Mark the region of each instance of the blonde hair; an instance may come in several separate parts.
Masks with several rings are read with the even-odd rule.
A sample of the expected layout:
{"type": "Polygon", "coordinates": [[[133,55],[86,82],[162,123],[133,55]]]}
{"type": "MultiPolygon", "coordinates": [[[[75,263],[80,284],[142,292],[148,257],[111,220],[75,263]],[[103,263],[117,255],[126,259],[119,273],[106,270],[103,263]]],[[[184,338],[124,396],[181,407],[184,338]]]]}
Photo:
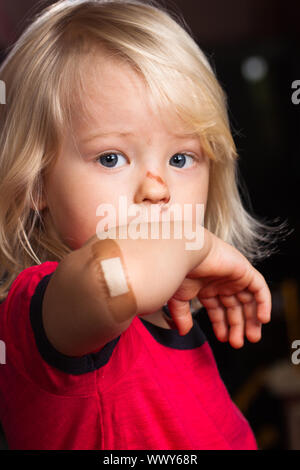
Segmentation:
{"type": "Polygon", "coordinates": [[[206,57],[197,44],[183,18],[154,1],[150,2],[130,0],[72,0],[53,3],[35,16],[30,24],[10,50],[0,69],[0,79],[4,81],[7,89],[6,104],[1,106],[0,125],[0,246],[0,301],[5,298],[12,282],[24,268],[47,261],[59,261],[72,250],[57,236],[46,232],[43,216],[38,207],[43,194],[43,179],[55,162],[66,128],[71,128],[72,111],[80,106],[84,112],[88,112],[84,103],[84,70],[94,54],[102,50],[117,60],[126,62],[141,76],[147,85],[154,104],[163,108],[169,106],[186,122],[187,132],[199,134],[203,149],[210,160],[210,176],[208,200],[204,223],[206,228],[239,250],[253,263],[271,255],[275,250],[271,242],[282,234],[285,226],[272,227],[254,218],[243,207],[238,188],[239,180],[237,164],[238,155],[230,130],[225,93],[220,86],[206,57]]]}

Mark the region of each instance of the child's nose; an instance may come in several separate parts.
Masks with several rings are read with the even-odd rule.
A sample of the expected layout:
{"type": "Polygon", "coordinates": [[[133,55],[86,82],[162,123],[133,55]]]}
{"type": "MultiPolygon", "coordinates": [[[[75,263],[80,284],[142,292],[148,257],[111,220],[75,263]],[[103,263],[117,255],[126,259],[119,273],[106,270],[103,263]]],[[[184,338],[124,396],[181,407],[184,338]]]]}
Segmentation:
{"type": "Polygon", "coordinates": [[[146,174],[142,179],[137,191],[135,199],[135,203],[141,203],[146,202],[154,204],[160,203],[161,204],[166,204],[169,202],[170,198],[169,190],[168,186],[160,174],[149,171],[148,170],[146,174]]]}

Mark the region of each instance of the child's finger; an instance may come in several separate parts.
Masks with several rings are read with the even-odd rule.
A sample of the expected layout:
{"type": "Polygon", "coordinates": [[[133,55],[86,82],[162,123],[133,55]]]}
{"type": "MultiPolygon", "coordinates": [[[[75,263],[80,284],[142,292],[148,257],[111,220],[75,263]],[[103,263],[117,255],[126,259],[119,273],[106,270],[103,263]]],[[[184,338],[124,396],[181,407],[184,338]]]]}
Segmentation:
{"type": "Polygon", "coordinates": [[[228,330],[226,314],[225,310],[218,297],[214,297],[208,298],[201,299],[201,304],[205,307],[213,328],[214,333],[219,341],[224,342],[228,340],[228,330]]]}
{"type": "Polygon", "coordinates": [[[229,335],[227,322],[226,315],[224,308],[220,307],[218,309],[210,310],[208,313],[212,323],[213,330],[217,339],[222,342],[224,342],[228,341],[228,335],[229,335]]]}
{"type": "Polygon", "coordinates": [[[260,322],[255,319],[247,321],[246,330],[246,334],[247,338],[249,341],[254,343],[260,341],[262,333],[262,326],[261,322],[260,322]]]}
{"type": "Polygon", "coordinates": [[[243,291],[237,294],[238,299],[243,303],[244,314],[246,321],[245,332],[247,339],[251,342],[258,342],[261,338],[261,332],[262,326],[261,321],[259,321],[257,317],[258,313],[257,308],[257,304],[254,296],[251,292],[247,291],[243,291]]]}
{"type": "Polygon", "coordinates": [[[264,278],[261,273],[254,268],[256,273],[248,287],[248,291],[253,292],[256,302],[257,306],[257,318],[260,322],[264,323],[268,323],[271,318],[271,311],[272,305],[271,294],[269,289],[264,278]]]}
{"type": "Polygon", "coordinates": [[[245,321],[244,316],[243,307],[235,296],[221,296],[221,300],[223,304],[227,307],[227,319],[230,330],[229,331],[229,342],[233,348],[240,348],[244,345],[244,341],[245,321]]]}
{"type": "Polygon", "coordinates": [[[181,336],[183,336],[187,334],[193,326],[193,322],[192,315],[190,309],[189,300],[195,297],[199,289],[199,281],[196,279],[189,279],[185,278],[181,285],[173,295],[171,299],[169,299],[168,304],[169,309],[172,316],[172,319],[181,336]]]}
{"type": "Polygon", "coordinates": [[[269,322],[271,318],[271,310],[272,306],[271,299],[271,295],[269,290],[266,286],[259,293],[256,297],[257,309],[257,318],[264,324],[269,322]]]}
{"type": "Polygon", "coordinates": [[[173,320],[178,331],[181,336],[185,335],[190,331],[193,326],[193,320],[192,315],[190,309],[190,305],[188,301],[184,301],[173,298],[171,298],[167,303],[170,312],[173,320]]]}
{"type": "Polygon", "coordinates": [[[258,342],[261,338],[261,332],[262,326],[261,322],[257,319],[257,305],[255,299],[253,298],[251,302],[248,302],[244,304],[244,311],[246,320],[246,324],[245,331],[247,338],[250,342],[258,342]]]}
{"type": "Polygon", "coordinates": [[[220,295],[219,297],[221,302],[227,310],[227,321],[229,325],[229,341],[231,345],[235,348],[239,348],[243,346],[244,342],[244,327],[245,325],[243,309],[241,303],[235,295],[220,295]]]}
{"type": "Polygon", "coordinates": [[[199,286],[200,282],[198,279],[193,279],[185,278],[180,286],[177,290],[173,295],[172,298],[183,301],[188,301],[196,296],[199,290],[199,286]]]}
{"type": "Polygon", "coordinates": [[[246,304],[253,301],[254,299],[254,294],[246,290],[243,291],[239,292],[236,295],[238,299],[241,303],[246,304]]]}

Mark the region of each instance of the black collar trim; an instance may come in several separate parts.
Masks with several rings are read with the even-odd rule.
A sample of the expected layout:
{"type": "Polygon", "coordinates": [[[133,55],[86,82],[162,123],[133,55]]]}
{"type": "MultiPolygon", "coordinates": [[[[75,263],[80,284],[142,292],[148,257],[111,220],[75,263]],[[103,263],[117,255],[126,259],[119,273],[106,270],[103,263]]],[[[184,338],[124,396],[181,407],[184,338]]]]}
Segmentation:
{"type": "MultiPolygon", "coordinates": [[[[156,341],[165,346],[175,349],[185,350],[189,349],[193,349],[198,347],[204,344],[207,340],[199,324],[199,316],[203,313],[204,307],[203,307],[193,314],[193,322],[194,324],[190,331],[185,336],[180,336],[177,329],[167,329],[153,324],[148,321],[144,318],[138,317],[156,341]]],[[[166,304],[163,308],[164,312],[170,317],[171,317],[170,313],[166,304]]]]}

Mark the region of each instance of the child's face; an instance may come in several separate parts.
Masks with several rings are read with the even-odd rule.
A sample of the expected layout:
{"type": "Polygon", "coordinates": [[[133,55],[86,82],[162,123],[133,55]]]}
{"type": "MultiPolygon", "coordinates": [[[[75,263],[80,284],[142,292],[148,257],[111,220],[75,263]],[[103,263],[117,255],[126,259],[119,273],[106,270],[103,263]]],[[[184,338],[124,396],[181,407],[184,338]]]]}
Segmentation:
{"type": "Polygon", "coordinates": [[[145,85],[129,66],[115,63],[110,60],[95,69],[95,73],[87,77],[86,86],[87,95],[85,99],[92,117],[85,121],[80,114],[73,116],[74,132],[77,150],[70,135],[66,133],[60,154],[45,182],[46,227],[50,230],[54,229],[71,249],[79,248],[96,233],[96,228],[101,218],[95,214],[99,205],[106,203],[113,205],[118,212],[120,196],[127,196],[127,207],[133,204],[145,206],[150,211],[150,204],[163,205],[179,204],[183,209],[184,204],[194,205],[203,203],[206,207],[209,178],[209,159],[202,154],[199,139],[195,137],[177,137],[184,129],[183,124],[171,112],[165,112],[163,116],[154,114],[147,97],[145,85]],[[107,157],[97,158],[101,154],[111,154],[107,157]],[[101,133],[117,133],[101,137],[101,133]],[[116,134],[131,132],[132,136],[116,134]],[[190,155],[195,155],[195,161],[190,155]]]}

